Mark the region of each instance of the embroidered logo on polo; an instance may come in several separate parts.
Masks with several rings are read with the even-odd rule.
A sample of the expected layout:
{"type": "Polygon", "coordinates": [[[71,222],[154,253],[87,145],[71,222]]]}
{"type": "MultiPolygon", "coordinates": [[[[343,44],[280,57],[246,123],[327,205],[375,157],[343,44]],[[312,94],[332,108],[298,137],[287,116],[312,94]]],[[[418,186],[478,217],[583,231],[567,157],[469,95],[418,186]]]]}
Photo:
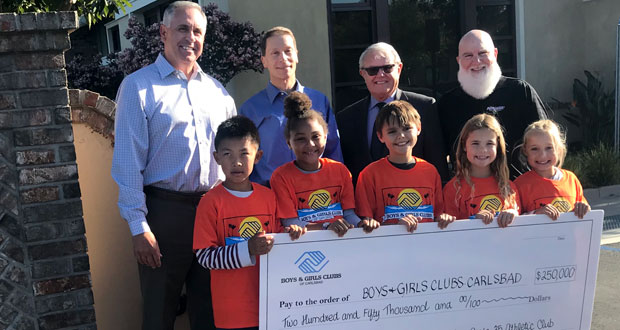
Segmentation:
{"type": "Polygon", "coordinates": [[[551,203],[554,207],[558,209],[559,212],[569,212],[571,208],[571,205],[565,198],[561,197],[556,197],[551,203]]]}
{"type": "Polygon", "coordinates": [[[237,243],[248,240],[257,233],[262,232],[263,228],[261,221],[255,217],[246,217],[239,225],[238,231],[240,236],[231,236],[225,238],[226,245],[238,244],[237,243]]]}
{"type": "Polygon", "coordinates": [[[486,110],[491,113],[494,114],[496,114],[501,111],[505,109],[505,106],[488,106],[486,110]]]}
{"type": "Polygon", "coordinates": [[[486,195],[480,202],[480,206],[479,211],[485,210],[493,212],[493,213],[501,211],[503,207],[502,208],[502,203],[501,199],[494,195],[486,195]]]}
{"type": "Polygon", "coordinates": [[[331,219],[337,216],[342,216],[343,214],[341,204],[338,202],[332,204],[332,196],[328,190],[320,189],[312,192],[308,197],[307,204],[310,208],[302,208],[297,211],[299,219],[304,222],[317,222],[331,219]]]}
{"type": "Polygon", "coordinates": [[[423,205],[426,196],[422,195],[417,189],[407,188],[401,190],[396,196],[388,192],[387,197],[392,200],[396,197],[396,205],[385,205],[384,212],[383,221],[402,218],[407,215],[419,216],[425,218],[433,218],[433,205],[423,205]]]}

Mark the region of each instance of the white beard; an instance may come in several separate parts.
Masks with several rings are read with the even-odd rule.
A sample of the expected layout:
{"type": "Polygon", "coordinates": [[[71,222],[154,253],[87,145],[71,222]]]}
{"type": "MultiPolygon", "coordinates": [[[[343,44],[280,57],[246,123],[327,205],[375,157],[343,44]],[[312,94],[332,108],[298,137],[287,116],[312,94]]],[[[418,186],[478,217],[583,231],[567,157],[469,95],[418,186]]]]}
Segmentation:
{"type": "Polygon", "coordinates": [[[491,66],[486,68],[477,74],[472,74],[471,71],[466,71],[459,67],[458,76],[458,81],[465,92],[476,99],[484,99],[490,95],[494,90],[501,76],[501,70],[496,61],[491,66]]]}

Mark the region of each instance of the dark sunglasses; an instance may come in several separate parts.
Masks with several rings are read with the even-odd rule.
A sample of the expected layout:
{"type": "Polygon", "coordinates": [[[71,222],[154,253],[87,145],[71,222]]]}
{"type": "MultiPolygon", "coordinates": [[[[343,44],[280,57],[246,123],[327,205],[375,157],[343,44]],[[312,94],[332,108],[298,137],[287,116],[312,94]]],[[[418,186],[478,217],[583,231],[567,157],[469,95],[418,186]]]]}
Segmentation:
{"type": "Polygon", "coordinates": [[[374,76],[378,74],[379,70],[381,70],[385,73],[391,73],[395,66],[395,64],[387,64],[389,65],[378,66],[372,67],[362,68],[362,70],[365,70],[369,76],[374,76]]]}

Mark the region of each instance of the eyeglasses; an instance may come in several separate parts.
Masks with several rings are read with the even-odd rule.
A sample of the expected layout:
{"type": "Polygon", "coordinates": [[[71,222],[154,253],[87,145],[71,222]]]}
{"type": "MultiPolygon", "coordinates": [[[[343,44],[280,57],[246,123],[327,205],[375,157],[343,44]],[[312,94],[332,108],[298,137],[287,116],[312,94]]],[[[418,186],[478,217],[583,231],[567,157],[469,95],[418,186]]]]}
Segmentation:
{"type": "Polygon", "coordinates": [[[379,70],[381,70],[385,73],[387,74],[392,72],[392,71],[396,65],[394,64],[387,64],[389,65],[378,66],[372,67],[362,68],[362,70],[365,70],[369,76],[374,76],[378,74],[379,70]]]}

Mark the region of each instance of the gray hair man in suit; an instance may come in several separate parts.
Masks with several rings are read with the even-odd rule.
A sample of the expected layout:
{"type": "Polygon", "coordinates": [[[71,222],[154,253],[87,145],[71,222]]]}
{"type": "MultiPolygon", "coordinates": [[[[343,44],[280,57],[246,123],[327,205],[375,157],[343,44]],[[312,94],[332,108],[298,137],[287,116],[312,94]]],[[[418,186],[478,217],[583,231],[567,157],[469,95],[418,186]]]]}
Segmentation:
{"type": "Polygon", "coordinates": [[[388,155],[387,148],[377,140],[374,125],[375,119],[381,107],[394,100],[401,100],[409,102],[419,113],[421,117],[421,131],[416,144],[412,152],[414,156],[424,159],[434,165],[442,177],[442,181],[448,181],[448,173],[442,133],[435,104],[434,98],[411,92],[398,89],[400,75],[403,66],[400,57],[394,47],[386,43],[380,42],[371,45],[362,53],[359,59],[359,73],[364,79],[369,95],[343,109],[336,116],[340,136],[344,162],[352,174],[355,183],[360,172],[369,164],[388,155]]]}

